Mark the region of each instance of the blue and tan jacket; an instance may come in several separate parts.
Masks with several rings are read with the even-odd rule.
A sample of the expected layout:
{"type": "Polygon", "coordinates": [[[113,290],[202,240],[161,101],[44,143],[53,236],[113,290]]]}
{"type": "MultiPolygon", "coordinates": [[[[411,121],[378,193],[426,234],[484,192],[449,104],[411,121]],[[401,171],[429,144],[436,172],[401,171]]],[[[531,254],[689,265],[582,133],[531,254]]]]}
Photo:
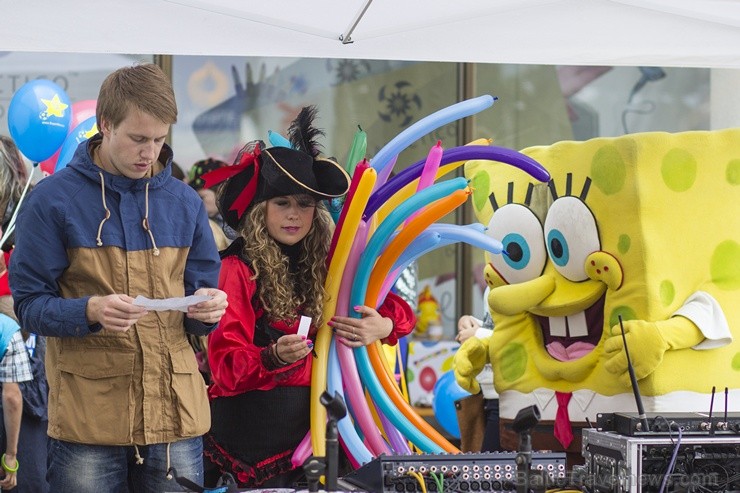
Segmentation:
{"type": "Polygon", "coordinates": [[[215,327],[193,320],[176,311],[151,311],[125,333],[101,330],[99,324],[89,325],[85,313],[87,301],[93,295],[124,294],[159,299],[189,295],[201,287],[217,287],[220,262],[203,203],[195,191],[170,175],[172,151],[165,145],[150,177],[134,180],[105,172],[91,160],[92,151],[100,142],[99,135],[80,145],[69,166],[40,181],[28,196],[16,223],[16,242],[10,268],[10,280],[16,311],[24,329],[49,337],[46,364],[49,387],[49,435],[54,438],[86,444],[119,445],[166,443],[203,434],[211,427],[205,387],[185,332],[204,336],[215,327]]]}

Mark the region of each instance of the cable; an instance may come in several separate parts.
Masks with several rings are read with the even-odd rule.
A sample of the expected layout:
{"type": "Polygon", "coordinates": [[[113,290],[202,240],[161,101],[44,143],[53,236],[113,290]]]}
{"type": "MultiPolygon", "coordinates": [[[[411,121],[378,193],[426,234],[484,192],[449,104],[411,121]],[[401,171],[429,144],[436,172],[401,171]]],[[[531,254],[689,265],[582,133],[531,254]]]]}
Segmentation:
{"type": "Polygon", "coordinates": [[[420,485],[422,492],[423,493],[427,493],[426,485],[424,479],[421,474],[414,471],[408,471],[408,473],[407,474],[415,478],[420,485]]]}
{"type": "Polygon", "coordinates": [[[439,493],[444,493],[444,477],[442,473],[439,474],[439,478],[437,475],[434,471],[430,471],[430,474],[432,477],[437,486],[437,489],[439,493]]]}
{"type": "MultiPolygon", "coordinates": [[[[678,436],[674,450],[665,475],[660,488],[659,493],[664,493],[666,485],[669,477],[672,473],[676,463],[677,454],[680,447],[682,436],[682,431],[680,427],[678,429],[678,436]]],[[[670,431],[670,425],[669,428],[670,431]]]]}
{"type": "Polygon", "coordinates": [[[654,111],[656,107],[655,103],[651,101],[646,101],[647,105],[645,109],[639,109],[630,108],[630,105],[634,97],[648,82],[660,80],[666,77],[666,73],[659,67],[638,67],[641,74],[640,78],[633,87],[630,93],[626,104],[627,106],[622,113],[621,118],[623,130],[625,134],[629,133],[626,121],[626,117],[628,113],[643,114],[648,114],[654,111]]]}

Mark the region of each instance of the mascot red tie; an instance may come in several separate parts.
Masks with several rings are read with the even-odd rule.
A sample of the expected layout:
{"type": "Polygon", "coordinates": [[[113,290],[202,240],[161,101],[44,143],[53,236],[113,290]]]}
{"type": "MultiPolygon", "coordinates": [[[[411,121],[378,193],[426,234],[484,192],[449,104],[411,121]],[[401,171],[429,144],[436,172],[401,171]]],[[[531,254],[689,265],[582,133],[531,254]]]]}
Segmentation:
{"type": "Polygon", "coordinates": [[[570,392],[565,393],[555,391],[558,407],[554,424],[554,436],[566,450],[573,440],[573,435],[568,410],[568,405],[572,396],[570,392]]]}

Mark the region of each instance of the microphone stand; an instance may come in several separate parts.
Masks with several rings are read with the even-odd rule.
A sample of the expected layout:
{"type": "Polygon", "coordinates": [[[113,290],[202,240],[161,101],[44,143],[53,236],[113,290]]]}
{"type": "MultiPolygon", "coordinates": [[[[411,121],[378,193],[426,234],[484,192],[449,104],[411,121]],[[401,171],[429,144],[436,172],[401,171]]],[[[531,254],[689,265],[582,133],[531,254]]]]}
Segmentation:
{"type": "Polygon", "coordinates": [[[521,409],[517,414],[512,425],[513,430],[519,434],[519,444],[515,461],[517,465],[517,472],[516,489],[517,493],[529,493],[532,491],[545,491],[545,477],[539,476],[539,484],[536,490],[532,490],[531,480],[533,476],[533,472],[531,469],[532,453],[531,430],[539,421],[541,416],[539,409],[535,404],[526,408],[521,409]]]}
{"type": "Polygon", "coordinates": [[[328,419],[325,438],[326,442],[326,455],[325,459],[326,469],[326,491],[331,492],[337,491],[338,467],[338,451],[339,447],[338,436],[338,421],[346,416],[346,407],[343,399],[338,392],[332,397],[328,392],[324,391],[320,397],[320,402],[327,410],[328,419]]]}

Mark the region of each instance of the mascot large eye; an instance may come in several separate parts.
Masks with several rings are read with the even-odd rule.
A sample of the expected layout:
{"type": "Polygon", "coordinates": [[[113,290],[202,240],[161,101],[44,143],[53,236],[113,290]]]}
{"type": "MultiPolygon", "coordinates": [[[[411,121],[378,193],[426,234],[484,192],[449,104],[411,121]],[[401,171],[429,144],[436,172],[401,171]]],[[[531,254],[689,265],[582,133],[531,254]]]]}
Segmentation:
{"type": "Polygon", "coordinates": [[[542,274],[547,257],[541,223],[531,210],[522,204],[508,204],[496,210],[488,226],[487,234],[502,242],[506,254],[492,255],[492,263],[497,272],[510,284],[515,284],[535,279],[542,274]]]}
{"type": "Polygon", "coordinates": [[[566,196],[556,200],[548,210],[544,228],[547,248],[550,257],[557,271],[566,278],[574,282],[582,281],[588,278],[585,269],[586,258],[593,252],[600,250],[600,243],[595,219],[589,208],[578,198],[571,196],[566,196]]]}

